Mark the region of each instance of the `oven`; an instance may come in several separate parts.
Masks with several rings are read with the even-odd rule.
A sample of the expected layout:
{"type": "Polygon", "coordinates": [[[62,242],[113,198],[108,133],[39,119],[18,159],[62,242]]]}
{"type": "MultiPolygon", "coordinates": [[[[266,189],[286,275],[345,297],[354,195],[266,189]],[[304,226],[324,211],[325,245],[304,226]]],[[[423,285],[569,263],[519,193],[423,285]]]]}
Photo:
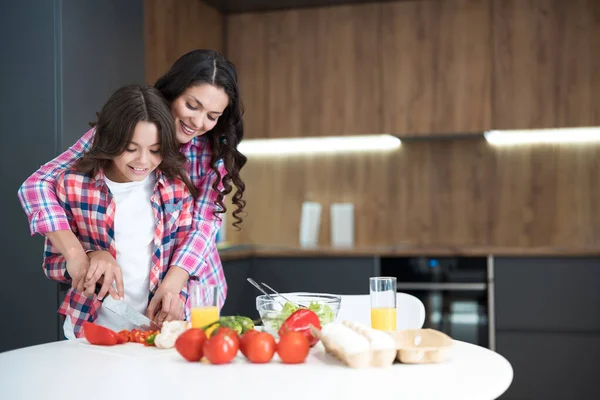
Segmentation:
{"type": "Polygon", "coordinates": [[[413,295],[423,302],[426,312],[424,327],[438,330],[447,334],[454,339],[489,348],[495,350],[495,339],[493,311],[493,259],[489,257],[424,257],[380,257],[379,276],[395,276],[397,280],[397,291],[413,295]]]}

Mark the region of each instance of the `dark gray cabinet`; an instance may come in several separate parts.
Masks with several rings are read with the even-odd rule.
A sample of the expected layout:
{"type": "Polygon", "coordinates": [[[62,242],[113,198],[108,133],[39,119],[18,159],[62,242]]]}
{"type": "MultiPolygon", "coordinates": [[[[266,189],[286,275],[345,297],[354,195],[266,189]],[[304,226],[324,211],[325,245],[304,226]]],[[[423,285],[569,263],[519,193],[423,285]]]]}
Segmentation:
{"type": "Polygon", "coordinates": [[[276,257],[262,258],[258,257],[223,262],[224,271],[228,284],[228,297],[222,310],[223,315],[241,314],[254,318],[259,318],[255,302],[256,296],[262,294],[247,282],[247,277],[251,277],[257,281],[266,283],[280,292],[311,292],[341,294],[369,294],[369,278],[375,274],[374,270],[376,264],[373,257],[276,257]]]}
{"type": "Polygon", "coordinates": [[[597,288],[600,281],[600,258],[588,257],[552,257],[520,258],[494,257],[496,328],[497,351],[508,359],[514,370],[514,379],[510,389],[500,398],[504,400],[518,400],[591,399],[600,398],[600,388],[596,383],[600,368],[597,362],[600,352],[600,292],[597,288]]]}
{"type": "Polygon", "coordinates": [[[532,400],[600,399],[600,386],[596,380],[600,369],[597,364],[600,357],[600,334],[596,335],[565,333],[539,332],[516,332],[498,331],[497,336],[497,348],[499,353],[509,360],[514,370],[514,378],[512,384],[500,399],[532,400]]]}
{"type": "Polygon", "coordinates": [[[22,182],[40,166],[67,148],[85,132],[112,91],[125,84],[144,82],[143,0],[137,0],[53,0],[23,0],[19,1],[0,1],[0,35],[2,42],[2,61],[0,65],[0,131],[4,144],[0,148],[0,173],[2,184],[0,202],[3,218],[3,228],[0,232],[5,284],[0,292],[0,301],[3,305],[0,318],[16,329],[12,330],[0,329],[0,352],[61,339],[57,310],[59,303],[58,285],[46,278],[42,270],[43,240],[41,236],[30,237],[27,219],[17,199],[17,191],[22,182]]]}
{"type": "Polygon", "coordinates": [[[498,330],[525,330],[585,332],[600,332],[600,291],[598,287],[600,280],[600,258],[576,257],[549,257],[547,258],[495,258],[496,308],[496,326],[498,330]]]}

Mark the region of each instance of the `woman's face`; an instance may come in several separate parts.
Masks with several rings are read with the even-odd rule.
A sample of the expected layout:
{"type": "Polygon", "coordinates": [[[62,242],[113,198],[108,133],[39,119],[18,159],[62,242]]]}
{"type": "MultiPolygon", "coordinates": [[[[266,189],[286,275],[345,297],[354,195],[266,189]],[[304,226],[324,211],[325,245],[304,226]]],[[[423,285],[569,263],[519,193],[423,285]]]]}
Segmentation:
{"type": "Polygon", "coordinates": [[[176,127],[176,136],[179,143],[184,144],[189,142],[195,137],[200,136],[213,129],[219,118],[223,113],[229,102],[228,96],[222,88],[218,88],[210,84],[201,84],[187,88],[178,98],[172,102],[171,109],[176,127]]]}

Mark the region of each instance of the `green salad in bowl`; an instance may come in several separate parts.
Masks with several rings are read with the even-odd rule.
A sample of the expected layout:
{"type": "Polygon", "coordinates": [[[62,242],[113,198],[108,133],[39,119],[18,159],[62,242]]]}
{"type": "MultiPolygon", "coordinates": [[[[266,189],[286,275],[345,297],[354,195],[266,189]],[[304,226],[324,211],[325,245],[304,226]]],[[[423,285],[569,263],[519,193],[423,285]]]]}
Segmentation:
{"type": "Polygon", "coordinates": [[[276,335],[280,327],[288,317],[302,306],[306,307],[317,314],[321,326],[325,325],[334,321],[340,308],[341,300],[340,296],[328,294],[308,293],[283,293],[282,296],[271,295],[271,297],[264,295],[258,296],[256,300],[256,306],[266,331],[274,335],[276,335]]]}

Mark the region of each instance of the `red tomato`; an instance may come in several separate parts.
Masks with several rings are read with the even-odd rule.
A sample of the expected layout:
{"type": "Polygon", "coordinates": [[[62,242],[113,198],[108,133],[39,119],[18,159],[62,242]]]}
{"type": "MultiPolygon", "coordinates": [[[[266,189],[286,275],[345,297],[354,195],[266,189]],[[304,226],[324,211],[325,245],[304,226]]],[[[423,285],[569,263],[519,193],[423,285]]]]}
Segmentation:
{"type": "Polygon", "coordinates": [[[240,350],[245,357],[247,357],[246,349],[248,347],[246,346],[249,339],[251,337],[255,335],[260,332],[253,329],[252,329],[243,334],[240,339],[240,350]]]}
{"type": "Polygon", "coordinates": [[[203,356],[203,347],[206,340],[206,334],[202,329],[196,328],[191,328],[182,333],[176,340],[175,347],[179,354],[186,360],[191,362],[196,361],[200,361],[203,356]]]}
{"type": "Polygon", "coordinates": [[[309,339],[301,332],[292,331],[286,333],[281,336],[278,344],[277,345],[277,352],[283,363],[291,364],[295,364],[304,362],[309,352],[310,348],[309,339]]]}
{"type": "Polygon", "coordinates": [[[107,346],[111,345],[115,345],[119,343],[118,334],[110,329],[104,327],[93,323],[88,321],[85,321],[82,326],[84,331],[84,335],[88,342],[95,345],[103,345],[107,346]]]}
{"type": "Polygon", "coordinates": [[[247,339],[246,346],[246,357],[253,363],[266,363],[270,361],[275,353],[276,345],[274,338],[269,333],[263,332],[259,332],[254,334],[247,339]]]}
{"type": "Polygon", "coordinates": [[[205,342],[203,347],[204,355],[212,364],[224,364],[228,363],[234,359],[239,349],[239,339],[237,334],[235,331],[219,330],[218,334],[214,334],[205,342]]]}

